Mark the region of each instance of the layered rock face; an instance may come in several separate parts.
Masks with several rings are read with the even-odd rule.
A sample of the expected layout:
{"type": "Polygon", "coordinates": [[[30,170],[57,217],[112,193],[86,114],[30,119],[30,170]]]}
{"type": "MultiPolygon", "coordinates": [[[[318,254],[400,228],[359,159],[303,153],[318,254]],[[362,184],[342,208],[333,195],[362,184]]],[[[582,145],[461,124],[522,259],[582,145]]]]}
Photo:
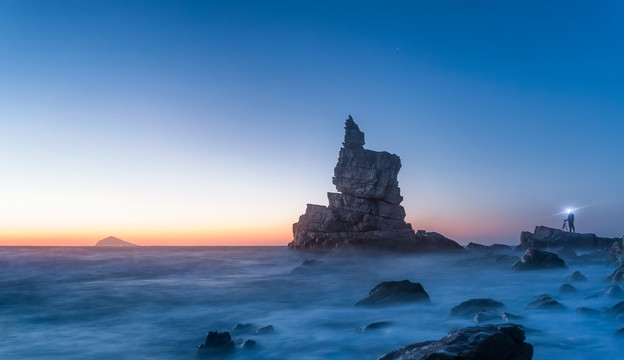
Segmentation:
{"type": "Polygon", "coordinates": [[[288,246],[292,248],[376,248],[410,250],[462,249],[460,245],[436,233],[414,232],[410,224],[405,222],[405,210],[400,204],[402,200],[397,178],[401,165],[400,159],[397,155],[364,149],[365,137],[350,115],[346,122],[344,142],[339,154],[339,159],[334,171],[333,183],[340,193],[328,193],[329,206],[308,204],[306,211],[293,226],[294,239],[288,246]]]}

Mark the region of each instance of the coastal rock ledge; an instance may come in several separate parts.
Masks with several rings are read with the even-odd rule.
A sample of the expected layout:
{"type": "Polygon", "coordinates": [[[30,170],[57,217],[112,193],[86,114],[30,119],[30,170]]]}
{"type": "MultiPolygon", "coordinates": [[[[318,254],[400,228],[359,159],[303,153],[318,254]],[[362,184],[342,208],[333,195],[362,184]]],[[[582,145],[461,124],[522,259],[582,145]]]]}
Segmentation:
{"type": "Polygon", "coordinates": [[[404,222],[405,210],[400,204],[404,198],[400,195],[397,177],[401,164],[399,156],[385,152],[381,152],[364,149],[364,134],[350,115],[346,122],[343,146],[340,150],[338,162],[334,170],[333,184],[340,193],[328,193],[329,206],[308,204],[306,211],[293,226],[293,241],[287,245],[291,248],[312,248],[316,249],[345,248],[379,249],[409,251],[464,250],[459,244],[437,233],[419,230],[416,234],[409,223],[404,222]]]}

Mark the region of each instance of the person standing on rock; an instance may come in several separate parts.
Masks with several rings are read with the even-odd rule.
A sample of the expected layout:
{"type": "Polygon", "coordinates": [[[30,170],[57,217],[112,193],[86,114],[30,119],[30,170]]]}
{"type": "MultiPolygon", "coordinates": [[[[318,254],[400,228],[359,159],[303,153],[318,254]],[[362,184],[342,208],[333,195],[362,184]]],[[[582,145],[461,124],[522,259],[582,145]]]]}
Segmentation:
{"type": "Polygon", "coordinates": [[[567,220],[569,228],[569,232],[575,233],[574,218],[574,214],[570,211],[568,211],[568,215],[567,220]]]}

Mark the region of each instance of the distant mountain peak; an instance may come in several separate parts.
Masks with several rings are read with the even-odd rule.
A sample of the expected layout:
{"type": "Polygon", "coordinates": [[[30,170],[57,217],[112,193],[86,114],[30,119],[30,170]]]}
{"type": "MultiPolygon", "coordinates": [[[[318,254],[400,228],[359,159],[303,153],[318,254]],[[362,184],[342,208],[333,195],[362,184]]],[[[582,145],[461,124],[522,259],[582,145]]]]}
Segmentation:
{"type": "Polygon", "coordinates": [[[99,241],[94,245],[97,246],[138,246],[138,245],[122,240],[113,236],[109,236],[99,241]]]}

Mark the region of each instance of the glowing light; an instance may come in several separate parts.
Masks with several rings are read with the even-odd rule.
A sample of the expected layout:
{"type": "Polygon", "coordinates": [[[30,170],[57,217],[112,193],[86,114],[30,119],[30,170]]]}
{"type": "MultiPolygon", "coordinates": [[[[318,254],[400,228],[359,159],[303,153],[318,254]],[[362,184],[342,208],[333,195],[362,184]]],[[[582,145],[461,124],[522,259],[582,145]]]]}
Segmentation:
{"type": "Polygon", "coordinates": [[[572,212],[572,209],[568,208],[567,210],[566,208],[566,211],[568,214],[572,212]]]}

